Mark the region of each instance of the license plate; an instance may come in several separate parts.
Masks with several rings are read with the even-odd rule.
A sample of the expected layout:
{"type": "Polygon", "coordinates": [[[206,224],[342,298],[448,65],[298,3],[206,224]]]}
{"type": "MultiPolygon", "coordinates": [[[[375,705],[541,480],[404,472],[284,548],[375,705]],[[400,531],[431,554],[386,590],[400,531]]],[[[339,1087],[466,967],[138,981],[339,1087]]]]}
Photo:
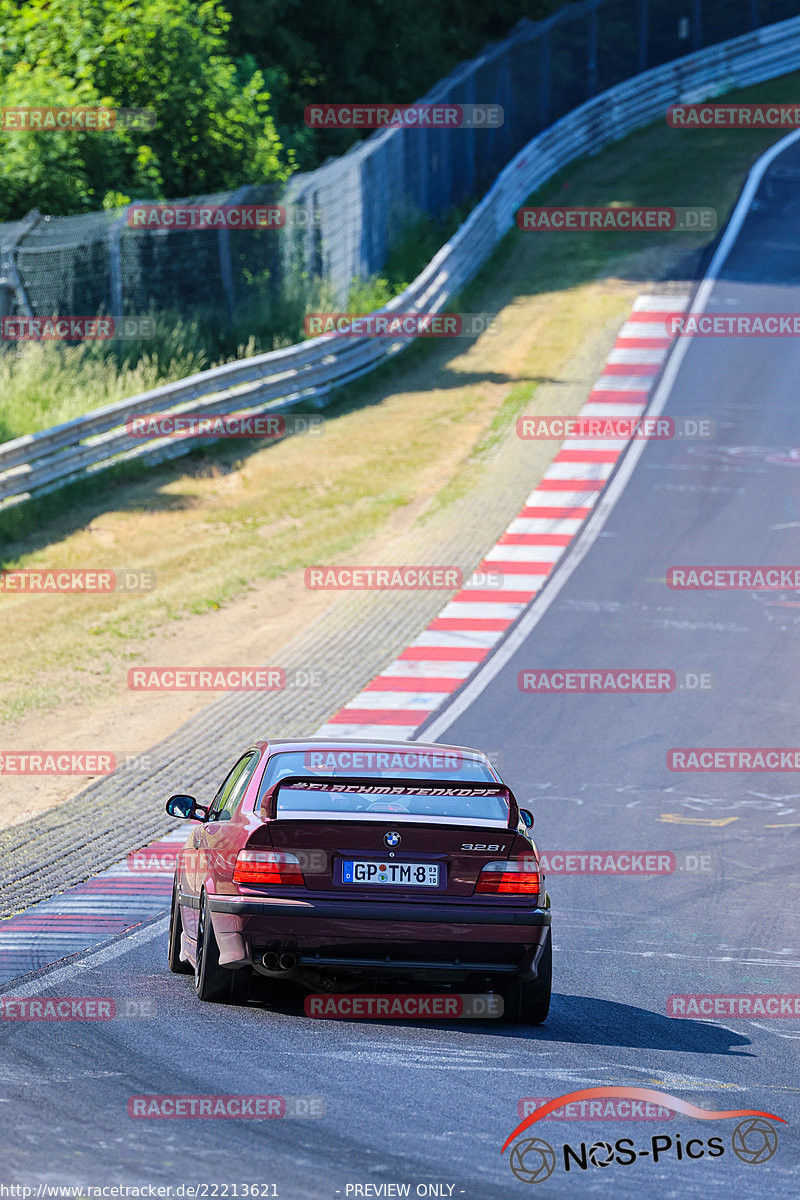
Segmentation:
{"type": "Polygon", "coordinates": [[[439,864],[393,863],[353,860],[345,860],[342,864],[342,883],[347,884],[392,885],[418,887],[436,887],[439,883],[439,864]]]}

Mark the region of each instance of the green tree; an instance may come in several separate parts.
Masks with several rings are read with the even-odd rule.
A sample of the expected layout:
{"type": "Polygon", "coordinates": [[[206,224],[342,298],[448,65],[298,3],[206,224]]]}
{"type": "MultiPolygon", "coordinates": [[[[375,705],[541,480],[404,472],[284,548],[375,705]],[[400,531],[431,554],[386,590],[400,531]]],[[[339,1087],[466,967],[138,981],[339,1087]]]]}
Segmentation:
{"type": "Polygon", "coordinates": [[[33,206],[55,213],[100,207],[108,193],[157,198],[181,197],[285,178],[292,168],[290,155],[284,154],[272,118],[263,76],[253,61],[237,64],[228,53],[227,34],[231,15],[213,0],[29,0],[21,7],[9,0],[0,0],[0,104],[107,104],[113,107],[153,108],[158,127],[144,131],[121,129],[103,133],[3,133],[0,137],[0,179],[14,178],[13,197],[0,198],[0,216],[17,215],[33,206]]]}
{"type": "MultiPolygon", "coordinates": [[[[248,54],[265,74],[273,92],[273,112],[286,144],[295,147],[303,168],[314,166],[327,155],[341,153],[367,132],[324,130],[299,139],[290,130],[303,130],[304,108],[311,103],[388,102],[408,103],[420,98],[461,62],[476,56],[488,42],[504,39],[523,16],[535,22],[567,4],[562,0],[438,0],[342,0],[311,6],[307,0],[225,0],[234,20],[227,36],[232,55],[238,59],[248,54]]],[[[479,96],[480,101],[493,102],[494,96],[479,96]]]]}

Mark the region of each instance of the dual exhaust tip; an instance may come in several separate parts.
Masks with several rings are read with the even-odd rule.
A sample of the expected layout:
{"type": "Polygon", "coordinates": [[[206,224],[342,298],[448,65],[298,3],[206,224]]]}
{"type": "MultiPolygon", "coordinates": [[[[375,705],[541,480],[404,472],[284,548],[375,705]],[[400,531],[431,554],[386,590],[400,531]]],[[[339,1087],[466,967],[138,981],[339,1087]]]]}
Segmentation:
{"type": "Polygon", "coordinates": [[[297,955],[291,952],[286,952],[280,953],[273,951],[266,951],[261,958],[261,965],[267,972],[278,974],[286,973],[294,970],[298,963],[297,955]]]}

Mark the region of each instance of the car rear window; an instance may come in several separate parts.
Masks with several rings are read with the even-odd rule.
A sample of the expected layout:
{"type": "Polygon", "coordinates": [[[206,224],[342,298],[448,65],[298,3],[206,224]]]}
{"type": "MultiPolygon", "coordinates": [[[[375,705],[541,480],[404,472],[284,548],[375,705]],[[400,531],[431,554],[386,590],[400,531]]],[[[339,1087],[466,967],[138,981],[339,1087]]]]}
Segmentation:
{"type": "Polygon", "coordinates": [[[366,785],[380,786],[380,779],[410,779],[423,785],[412,792],[402,789],[379,793],[348,785],[347,789],[289,787],[278,789],[277,815],[337,813],[343,816],[372,815],[424,816],[445,821],[453,818],[497,822],[505,826],[508,820],[508,803],[487,761],[467,753],[418,751],[311,749],[306,751],[278,752],[271,757],[262,780],[259,803],[266,791],[283,778],[297,776],[313,780],[339,778],[364,779],[366,785]],[[458,796],[458,783],[487,783],[494,794],[483,795],[467,792],[458,796]],[[428,787],[437,791],[450,789],[451,795],[425,795],[428,787]]]}
{"type": "Polygon", "coordinates": [[[270,756],[262,783],[262,793],[280,779],[290,775],[363,777],[368,779],[393,778],[426,779],[481,782],[497,782],[488,764],[484,759],[460,752],[433,752],[412,750],[400,752],[376,749],[364,750],[311,749],[304,751],[292,751],[278,752],[270,756]]]}
{"type": "Polygon", "coordinates": [[[338,788],[335,783],[324,784],[309,779],[307,786],[299,783],[279,788],[277,796],[277,816],[312,816],[335,813],[339,819],[356,819],[373,818],[385,821],[388,816],[394,821],[412,820],[421,816],[440,823],[469,821],[506,827],[508,823],[509,808],[503,787],[495,782],[477,791],[459,787],[457,783],[439,783],[433,780],[426,786],[387,785],[382,789],[380,783],[343,784],[338,788]]]}

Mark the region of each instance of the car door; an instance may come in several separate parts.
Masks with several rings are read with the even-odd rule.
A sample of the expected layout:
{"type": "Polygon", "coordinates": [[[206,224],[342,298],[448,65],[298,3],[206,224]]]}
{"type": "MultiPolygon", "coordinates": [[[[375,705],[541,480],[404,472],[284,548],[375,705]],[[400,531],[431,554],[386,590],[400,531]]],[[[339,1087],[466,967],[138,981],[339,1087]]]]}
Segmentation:
{"type": "Polygon", "coordinates": [[[181,908],[181,919],[184,931],[190,938],[195,939],[198,914],[198,910],[196,906],[198,869],[198,849],[204,825],[198,823],[191,831],[184,846],[178,851],[177,877],[181,908]]]}
{"type": "Polygon", "coordinates": [[[231,879],[242,831],[232,820],[261,757],[256,749],[248,752],[239,759],[223,783],[212,803],[208,819],[201,828],[198,845],[199,850],[197,887],[198,891],[210,880],[216,881],[213,890],[217,890],[219,879],[231,879]]]}

